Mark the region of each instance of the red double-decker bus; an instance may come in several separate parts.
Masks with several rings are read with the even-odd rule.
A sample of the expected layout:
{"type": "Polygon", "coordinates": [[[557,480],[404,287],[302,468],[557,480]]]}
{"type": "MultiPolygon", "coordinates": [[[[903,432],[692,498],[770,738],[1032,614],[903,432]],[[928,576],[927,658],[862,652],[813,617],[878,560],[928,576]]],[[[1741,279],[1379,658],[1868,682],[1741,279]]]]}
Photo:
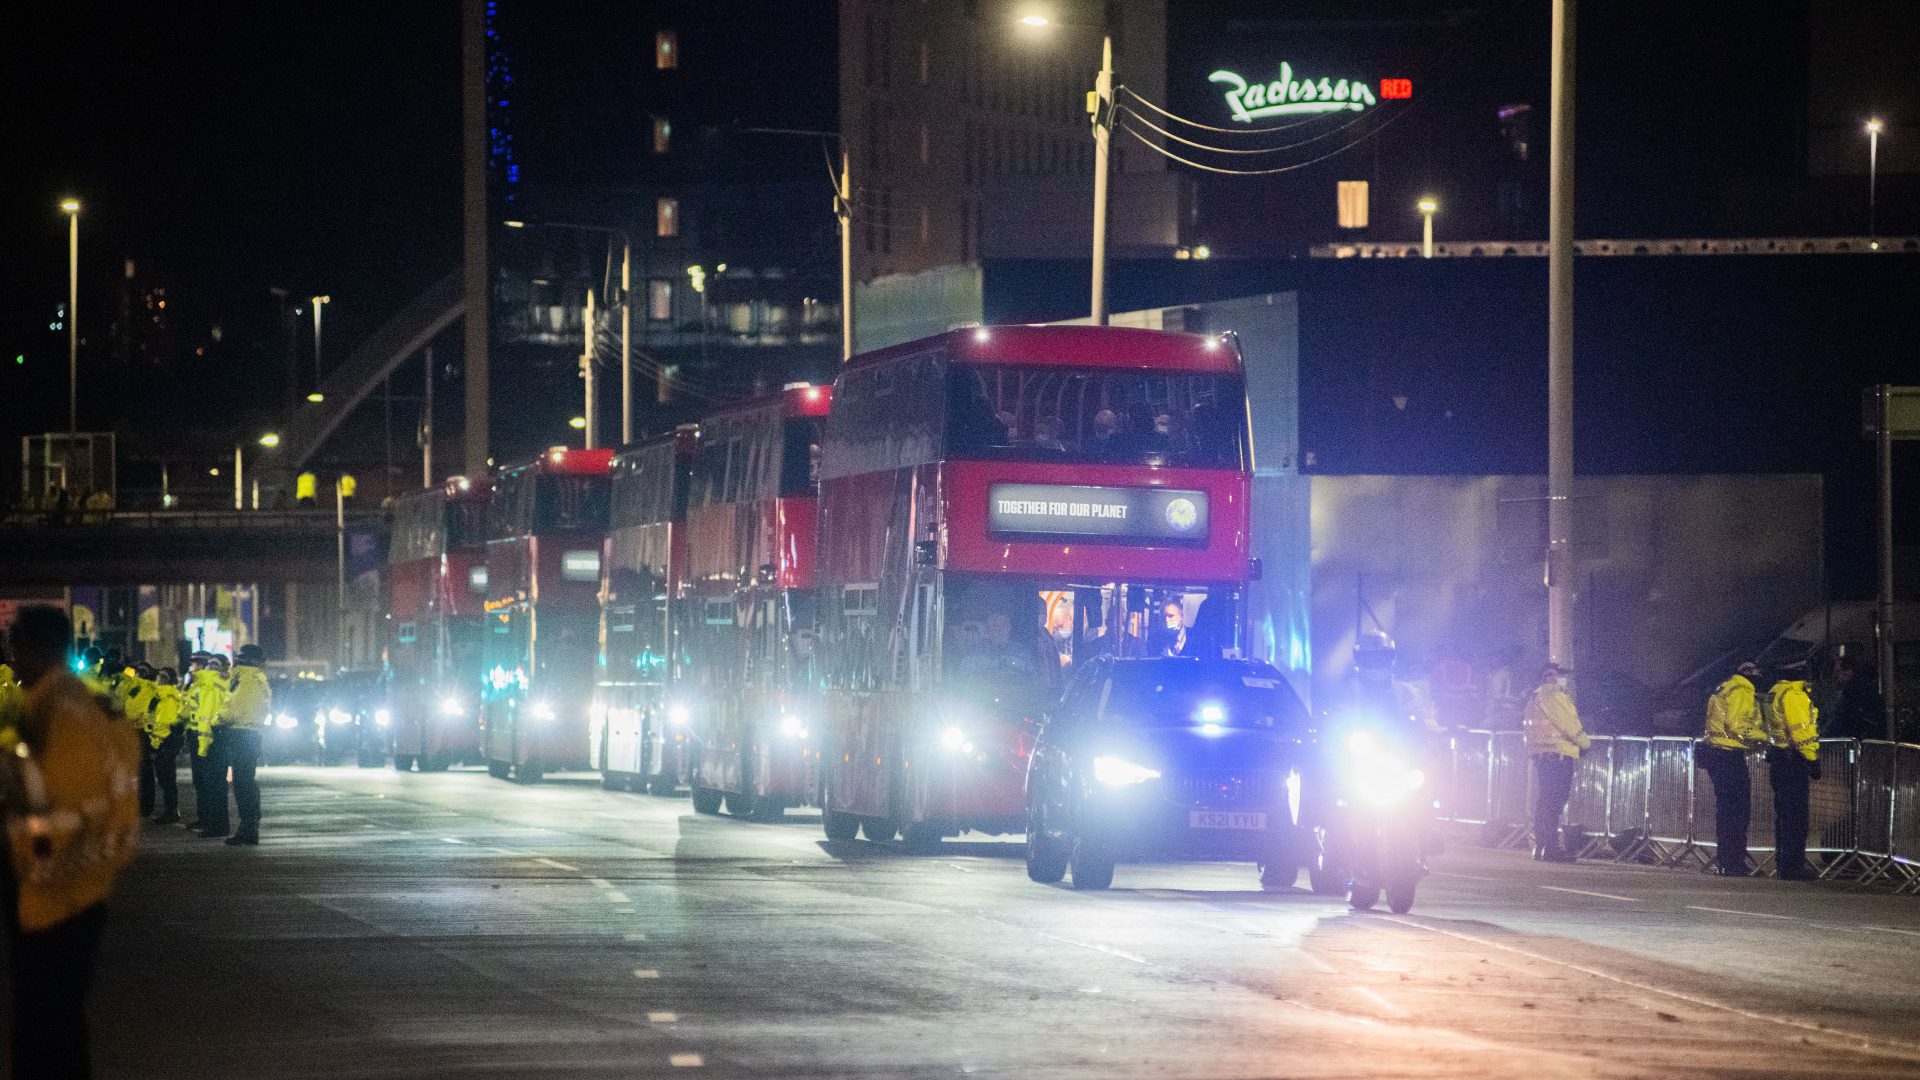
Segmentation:
{"type": "Polygon", "coordinates": [[[585,767],[589,761],[588,734],[600,613],[601,554],[608,521],[610,450],[554,449],[526,464],[500,471],[489,515],[481,745],[492,775],[532,784],[551,770],[585,767]]]}
{"type": "Polygon", "coordinates": [[[1017,832],[1024,828],[1024,778],[1036,718],[1060,693],[1067,668],[1090,655],[1218,655],[1241,644],[1244,588],[1251,575],[1248,502],[1253,462],[1241,361],[1235,338],[1114,328],[1010,326],[955,331],[853,358],[835,384],[835,407],[826,424],[820,487],[819,652],[827,735],[822,821],[830,839],[904,837],[921,851],[960,831],[1017,832]]]}
{"type": "Polygon", "coordinates": [[[391,534],[386,571],[390,729],[390,750],[395,769],[433,771],[478,756],[479,681],[488,576],[486,557],[487,517],[492,485],[457,476],[438,486],[396,498],[390,512],[391,534]]]}
{"type": "Polygon", "coordinates": [[[672,697],[685,661],[679,626],[684,618],[687,559],[686,512],[698,427],[685,425],[671,434],[646,441],[618,454],[612,461],[609,531],[604,547],[599,660],[589,744],[593,766],[601,771],[603,786],[618,790],[650,790],[657,794],[672,794],[683,779],[692,738],[689,711],[672,697]]]}
{"type": "Polygon", "coordinates": [[[696,811],[717,814],[724,803],[734,814],[775,820],[789,807],[813,803],[817,789],[817,694],[813,685],[816,482],[823,423],[831,404],[831,389],[796,383],[773,395],[724,410],[701,421],[687,512],[688,595],[682,630],[686,659],[680,695],[689,711],[696,741],[689,779],[696,811]]]}

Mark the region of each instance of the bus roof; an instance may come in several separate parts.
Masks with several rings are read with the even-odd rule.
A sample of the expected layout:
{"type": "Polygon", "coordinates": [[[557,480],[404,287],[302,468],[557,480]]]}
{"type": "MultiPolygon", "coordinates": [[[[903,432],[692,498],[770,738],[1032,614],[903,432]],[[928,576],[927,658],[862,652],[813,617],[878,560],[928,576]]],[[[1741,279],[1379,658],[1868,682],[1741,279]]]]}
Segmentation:
{"type": "Polygon", "coordinates": [[[531,468],[544,473],[559,474],[607,475],[612,460],[613,450],[606,448],[585,449],[562,447],[555,447],[528,461],[505,467],[499,471],[504,474],[531,468]]]}
{"type": "Polygon", "coordinates": [[[832,386],[797,382],[788,384],[779,391],[761,395],[742,401],[722,406],[707,415],[703,422],[738,413],[779,406],[784,417],[791,418],[826,416],[830,410],[832,386]]]}
{"type": "Polygon", "coordinates": [[[1221,335],[1194,334],[1121,327],[1031,325],[1005,325],[960,329],[862,354],[849,361],[848,368],[863,367],[935,349],[947,351],[953,361],[964,364],[1000,364],[1200,372],[1239,373],[1243,364],[1233,341],[1221,335]]]}

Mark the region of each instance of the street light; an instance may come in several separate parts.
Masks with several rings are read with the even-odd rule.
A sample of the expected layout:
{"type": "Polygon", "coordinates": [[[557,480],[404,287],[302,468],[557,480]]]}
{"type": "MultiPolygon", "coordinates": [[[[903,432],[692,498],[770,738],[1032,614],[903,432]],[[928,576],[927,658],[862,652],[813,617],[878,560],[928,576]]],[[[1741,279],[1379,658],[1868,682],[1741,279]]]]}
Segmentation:
{"type": "Polygon", "coordinates": [[[69,216],[69,300],[66,314],[69,334],[70,386],[69,434],[68,454],[72,453],[74,438],[77,434],[77,355],[78,343],[77,294],[80,202],[75,198],[68,197],[60,202],[60,209],[69,216]]]}
{"type": "Polygon", "coordinates": [[[325,396],[322,392],[316,391],[308,394],[306,397],[307,402],[314,404],[319,404],[325,402],[325,396]]]}
{"type": "Polygon", "coordinates": [[[331,302],[331,295],[316,295],[311,297],[313,308],[314,336],[315,388],[319,387],[322,377],[322,317],[323,305],[331,302]]]}
{"type": "Polygon", "coordinates": [[[1435,198],[1428,196],[1419,200],[1417,207],[1423,217],[1423,233],[1422,252],[1423,258],[1431,259],[1434,255],[1433,222],[1434,216],[1437,211],[1437,202],[1435,198]]]}
{"type": "MultiPolygon", "coordinates": [[[[1095,144],[1090,316],[1093,325],[1106,325],[1108,321],[1106,277],[1109,188],[1109,166],[1113,116],[1113,91],[1114,81],[1112,35],[1102,27],[1101,66],[1092,92],[1087,97],[1095,144]]],[[[1018,19],[1020,25],[1033,28],[1048,28],[1055,25],[1065,25],[1040,14],[1030,14],[1018,19]]]]}
{"type": "Polygon", "coordinates": [[[1869,137],[1869,198],[1870,238],[1877,238],[1877,143],[1884,124],[1877,118],[1870,118],[1865,125],[1865,130],[1869,137]]]}
{"type": "Polygon", "coordinates": [[[582,416],[575,416],[569,420],[569,426],[576,430],[584,430],[587,425],[586,418],[582,416]]]}
{"type": "Polygon", "coordinates": [[[271,449],[280,445],[281,439],[280,434],[273,432],[268,432],[259,437],[258,442],[260,446],[271,449]]]}

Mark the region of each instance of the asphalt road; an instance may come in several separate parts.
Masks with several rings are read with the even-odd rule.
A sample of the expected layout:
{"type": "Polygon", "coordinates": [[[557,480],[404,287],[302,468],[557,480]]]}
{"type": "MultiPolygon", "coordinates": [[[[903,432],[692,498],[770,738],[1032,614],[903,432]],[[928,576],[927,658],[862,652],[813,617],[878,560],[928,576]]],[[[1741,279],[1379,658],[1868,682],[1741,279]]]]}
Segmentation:
{"type": "Polygon", "coordinates": [[[1014,842],[951,843],[930,859],[860,843],[825,844],[811,816],[775,826],[695,816],[686,802],[603,792],[586,778],[521,789],[474,773],[404,776],[381,770],[287,768],[264,771],[269,820],[259,849],[229,849],[173,829],[155,829],[117,900],[95,1006],[99,1074],[130,1078],[735,1076],[856,1077],[1888,1077],[1920,1074],[1920,899],[1836,885],[1717,880],[1686,871],[1536,865],[1513,853],[1455,848],[1437,858],[1414,915],[1358,914],[1304,891],[1263,895],[1248,865],[1121,866],[1112,893],[1086,894],[1028,883],[1014,842]]]}

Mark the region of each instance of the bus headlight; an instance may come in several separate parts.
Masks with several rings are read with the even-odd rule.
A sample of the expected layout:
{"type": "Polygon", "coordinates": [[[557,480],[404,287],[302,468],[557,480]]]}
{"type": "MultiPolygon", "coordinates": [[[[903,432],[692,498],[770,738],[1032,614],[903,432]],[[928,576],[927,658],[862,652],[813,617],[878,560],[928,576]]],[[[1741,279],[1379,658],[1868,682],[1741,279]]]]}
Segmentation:
{"type": "Polygon", "coordinates": [[[555,719],[556,715],[555,711],[551,705],[543,701],[534,703],[529,711],[534,719],[542,721],[551,721],[555,719]]]}
{"type": "Polygon", "coordinates": [[[392,719],[391,711],[385,708],[381,708],[374,711],[373,717],[375,724],[380,727],[386,727],[390,726],[392,719]]]}
{"type": "Polygon", "coordinates": [[[779,733],[784,737],[790,739],[805,739],[808,735],[808,729],[799,717],[789,714],[781,716],[779,724],[779,733]]]}
{"type": "Polygon", "coordinates": [[[443,716],[454,717],[462,716],[464,711],[460,699],[452,694],[442,698],[439,705],[439,711],[443,716]]]}
{"type": "Polygon", "coordinates": [[[297,726],[298,722],[296,717],[289,713],[281,712],[275,716],[274,721],[276,727],[285,730],[293,729],[297,726]]]}
{"type": "Polygon", "coordinates": [[[350,722],[352,718],[350,714],[343,709],[333,708],[328,712],[327,717],[330,723],[337,725],[344,725],[350,722]]]}
{"type": "Polygon", "coordinates": [[[667,711],[668,719],[671,724],[682,727],[689,726],[691,721],[691,712],[687,705],[677,703],[670,706],[667,711]]]}

